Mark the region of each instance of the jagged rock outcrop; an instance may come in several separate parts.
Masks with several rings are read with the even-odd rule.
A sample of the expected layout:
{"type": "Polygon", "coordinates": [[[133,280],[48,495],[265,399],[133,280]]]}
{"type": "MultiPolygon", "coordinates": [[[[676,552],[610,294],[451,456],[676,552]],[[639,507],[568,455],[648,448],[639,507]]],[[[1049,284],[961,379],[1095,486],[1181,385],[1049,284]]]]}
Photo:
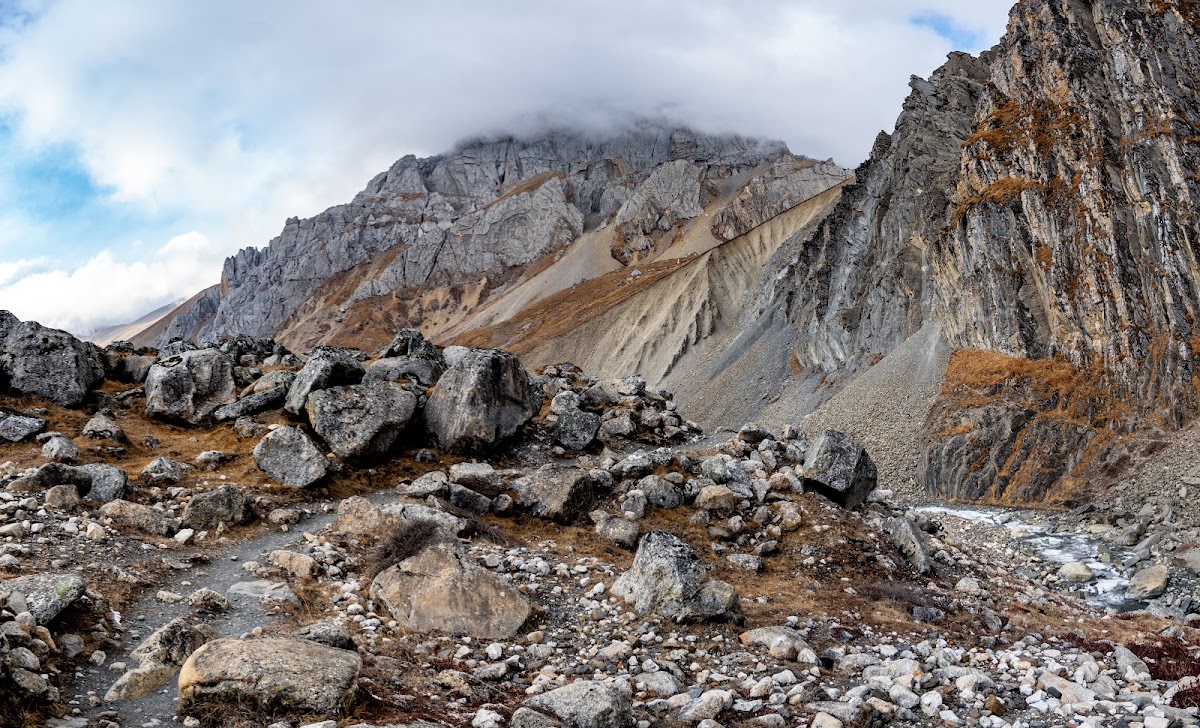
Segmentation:
{"type": "Polygon", "coordinates": [[[80,341],[67,332],[45,327],[34,321],[21,321],[7,311],[0,311],[0,386],[11,392],[41,396],[61,406],[78,407],[88,394],[105,376],[104,358],[99,348],[92,344],[80,341]]]}
{"type": "MultiPolygon", "coordinates": [[[[734,192],[727,187],[750,178],[760,166],[782,161],[810,170],[815,163],[789,154],[784,144],[728,135],[710,135],[644,120],[602,137],[555,129],[529,138],[482,139],[465,142],[449,154],[425,159],[405,157],[371,181],[351,203],[334,207],[313,218],[288,220],[281,234],[264,249],[247,248],[225,262],[221,285],[206,290],[154,327],[153,340],[161,346],[177,336],[204,342],[228,335],[276,336],[289,345],[309,346],[363,331],[366,320],[391,326],[420,324],[427,333],[447,326],[500,293],[529,266],[563,250],[588,230],[611,225],[613,255],[627,263],[666,247],[716,197],[734,192]]],[[[740,198],[734,227],[789,198],[789,192],[773,189],[764,203],[740,198]]],[[[818,173],[816,185],[824,189],[845,177],[840,169],[832,177],[818,173]]]]}

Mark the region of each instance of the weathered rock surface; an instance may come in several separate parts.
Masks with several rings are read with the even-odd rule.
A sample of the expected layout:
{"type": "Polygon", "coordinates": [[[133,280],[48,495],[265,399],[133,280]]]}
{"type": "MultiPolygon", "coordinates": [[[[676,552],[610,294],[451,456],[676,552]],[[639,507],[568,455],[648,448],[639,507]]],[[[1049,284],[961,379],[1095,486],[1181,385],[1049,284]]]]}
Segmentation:
{"type": "Polygon", "coordinates": [[[329,347],[319,347],[312,352],[304,366],[297,374],[289,388],[284,407],[287,412],[293,415],[299,415],[303,412],[310,394],[315,391],[336,386],[356,384],[362,381],[365,371],[364,367],[352,350],[329,347]]]}
{"type": "Polygon", "coordinates": [[[928,537],[909,518],[898,516],[884,520],[883,531],[889,542],[899,550],[917,573],[928,576],[932,569],[932,561],[928,537]]]}
{"type": "Polygon", "coordinates": [[[678,622],[732,619],[740,619],[739,595],[730,584],[708,577],[695,551],[677,537],[661,531],[652,531],[641,538],[632,566],[614,582],[611,593],[622,598],[642,614],[654,613],[678,622]]]}
{"type": "Polygon", "coordinates": [[[841,433],[831,430],[824,433],[812,443],[805,457],[803,476],[805,487],[816,490],[831,500],[848,509],[852,509],[861,505],[868,495],[877,485],[877,470],[867,451],[860,445],[841,433]]]}
{"type": "Polygon", "coordinates": [[[388,455],[398,442],[404,430],[409,424],[417,408],[416,396],[385,381],[376,381],[362,384],[324,389],[312,392],[308,397],[306,411],[313,428],[333,453],[343,458],[362,459],[379,459],[388,455]]]}
{"type": "Polygon", "coordinates": [[[517,357],[512,353],[495,350],[473,350],[446,370],[430,396],[425,413],[428,429],[443,448],[449,450],[469,450],[486,448],[514,435],[521,426],[528,422],[540,407],[541,395],[517,357]]]}
{"type": "Polygon", "coordinates": [[[213,413],[214,419],[218,421],[235,420],[239,418],[256,414],[282,405],[289,389],[285,385],[281,384],[250,395],[218,408],[213,413]]]}
{"type": "Polygon", "coordinates": [[[215,490],[195,495],[189,500],[182,513],[181,522],[182,527],[198,530],[216,529],[222,523],[229,527],[241,525],[250,520],[253,514],[247,498],[234,486],[225,485],[215,490]]]}
{"type": "Polygon", "coordinates": [[[192,653],[202,645],[219,637],[217,631],[210,626],[197,622],[191,622],[183,618],[175,618],[154,632],[131,653],[131,657],[139,662],[139,666],[124,673],[112,686],[105,695],[105,701],[130,700],[142,697],[162,686],[171,679],[192,653]]]}
{"type": "Polygon", "coordinates": [[[23,595],[27,604],[27,609],[33,616],[37,624],[44,625],[50,623],[63,611],[83,595],[86,589],[86,583],[82,577],[72,574],[38,574],[2,581],[3,588],[6,593],[23,595]]]}
{"type": "Polygon", "coordinates": [[[308,436],[298,428],[283,426],[270,431],[260,441],[253,450],[253,457],[259,468],[276,482],[293,487],[306,487],[318,481],[326,475],[328,467],[325,457],[308,436]]]}
{"type": "Polygon", "coordinates": [[[38,395],[64,407],[77,407],[104,377],[105,369],[101,351],[94,345],[80,341],[66,332],[45,327],[34,321],[21,321],[7,311],[0,311],[0,376],[7,390],[17,393],[38,395]]]}
{"type": "Polygon", "coordinates": [[[191,654],[182,667],[178,681],[180,710],[185,712],[204,706],[244,705],[264,715],[296,713],[337,716],[345,714],[354,701],[358,675],[362,667],[362,659],[354,652],[332,648],[304,639],[272,637],[259,639],[220,639],[208,642],[191,654]]]}
{"type": "Polygon", "coordinates": [[[536,517],[552,519],[564,523],[570,522],[589,510],[598,490],[603,485],[591,472],[564,466],[549,464],[513,482],[511,486],[517,497],[516,502],[518,506],[536,517]]]}
{"type": "Polygon", "coordinates": [[[0,437],[10,442],[19,442],[41,431],[45,426],[45,421],[39,418],[11,414],[0,412],[0,437]]]}
{"type": "Polygon", "coordinates": [[[439,631],[488,639],[504,639],[513,637],[529,617],[530,605],[518,589],[467,560],[457,543],[442,540],[380,573],[371,584],[371,594],[404,628],[419,632],[439,631]]]}
{"type": "Polygon", "coordinates": [[[627,684],[615,681],[608,683],[586,680],[577,681],[526,700],[524,705],[553,716],[562,721],[561,725],[573,728],[628,728],[635,724],[632,706],[632,696],[627,684]]]}
{"type": "Polygon", "coordinates": [[[216,348],[182,352],[179,356],[159,362],[152,367],[145,382],[146,402],[145,413],[150,417],[196,425],[211,416],[217,408],[235,402],[236,396],[232,362],[216,348]]]}

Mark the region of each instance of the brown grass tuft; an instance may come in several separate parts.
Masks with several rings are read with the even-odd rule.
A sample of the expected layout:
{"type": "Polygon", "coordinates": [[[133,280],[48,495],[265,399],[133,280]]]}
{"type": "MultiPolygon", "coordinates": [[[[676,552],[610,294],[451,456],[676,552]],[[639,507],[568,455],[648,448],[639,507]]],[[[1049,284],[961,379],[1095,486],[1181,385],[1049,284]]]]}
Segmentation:
{"type": "Polygon", "coordinates": [[[366,572],[368,580],[372,580],[380,573],[388,568],[405,560],[438,541],[441,536],[441,528],[435,521],[421,519],[401,521],[390,533],[383,537],[368,562],[366,572]]]}

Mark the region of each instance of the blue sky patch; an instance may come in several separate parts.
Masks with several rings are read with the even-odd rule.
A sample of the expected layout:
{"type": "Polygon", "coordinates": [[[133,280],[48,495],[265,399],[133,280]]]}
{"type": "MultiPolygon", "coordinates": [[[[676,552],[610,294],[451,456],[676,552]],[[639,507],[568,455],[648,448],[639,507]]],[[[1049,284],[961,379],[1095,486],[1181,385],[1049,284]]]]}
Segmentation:
{"type": "Polygon", "coordinates": [[[973,52],[980,50],[986,42],[981,31],[963,26],[949,16],[935,11],[928,11],[913,16],[908,20],[912,25],[930,30],[949,41],[953,45],[955,50],[973,52]]]}

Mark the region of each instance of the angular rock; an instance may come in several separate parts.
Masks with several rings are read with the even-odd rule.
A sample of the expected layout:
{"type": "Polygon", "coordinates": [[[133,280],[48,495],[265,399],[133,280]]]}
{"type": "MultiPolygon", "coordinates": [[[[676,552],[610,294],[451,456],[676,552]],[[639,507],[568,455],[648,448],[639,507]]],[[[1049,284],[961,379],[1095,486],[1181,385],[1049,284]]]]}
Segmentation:
{"type": "Polygon", "coordinates": [[[514,636],[529,617],[531,609],[523,594],[509,583],[470,562],[457,544],[442,540],[426,547],[416,554],[381,572],[371,584],[370,593],[404,629],[420,632],[437,631],[486,639],[508,639],[514,636]]]}
{"type": "Polygon", "coordinates": [[[294,634],[298,637],[339,649],[348,650],[355,650],[356,646],[351,636],[333,618],[326,618],[297,630],[294,634]]]}
{"type": "Polygon", "coordinates": [[[417,406],[416,396],[387,382],[372,382],[358,385],[341,386],[315,391],[310,394],[305,408],[313,428],[331,450],[340,457],[351,459],[379,459],[388,455],[413,417],[417,406]]]}
{"type": "Polygon", "coordinates": [[[843,434],[829,429],[813,442],[806,454],[802,476],[806,487],[815,490],[844,508],[851,509],[858,507],[877,486],[877,469],[870,456],[862,446],[843,434]]]}
{"type": "Polygon", "coordinates": [[[311,352],[305,366],[298,372],[289,389],[285,401],[284,408],[288,413],[298,416],[303,412],[309,396],[312,392],[336,386],[356,384],[362,381],[366,371],[353,350],[321,346],[311,352]]]}
{"type": "Polygon", "coordinates": [[[608,683],[586,680],[578,680],[567,685],[533,697],[525,701],[524,706],[550,714],[558,719],[562,725],[574,728],[631,728],[635,723],[632,706],[632,696],[627,684],[615,681],[608,683]]]}
{"type": "Polygon", "coordinates": [[[200,424],[212,415],[215,410],[237,400],[232,361],[217,349],[204,349],[186,352],[155,364],[148,374],[145,385],[146,401],[145,412],[147,417],[194,425],[200,424]]]}
{"type": "Polygon", "coordinates": [[[62,481],[78,485],[83,498],[103,504],[116,499],[122,498],[129,488],[129,480],[127,474],[121,469],[114,466],[102,464],[86,464],[72,468],[77,477],[62,481]]]}
{"type": "Polygon", "coordinates": [[[13,392],[41,396],[63,407],[79,407],[93,388],[102,381],[105,371],[103,357],[99,348],[89,343],[82,342],[66,332],[45,327],[33,321],[22,322],[7,311],[0,311],[0,381],[6,382],[6,389],[13,392]]]}
{"type": "Polygon", "coordinates": [[[640,527],[636,522],[620,516],[615,516],[601,512],[599,515],[593,515],[596,524],[595,531],[601,537],[614,542],[623,547],[631,549],[637,544],[640,531],[640,527]]]}
{"type": "Polygon", "coordinates": [[[928,576],[932,569],[932,562],[928,537],[908,518],[900,516],[884,520],[883,532],[888,541],[899,550],[917,573],[928,576]]]}
{"type": "Polygon", "coordinates": [[[60,436],[55,436],[50,438],[43,444],[42,451],[43,457],[54,462],[63,463],[73,463],[78,459],[81,453],[80,447],[67,438],[60,436]]]}
{"type": "Polygon", "coordinates": [[[248,499],[234,486],[225,485],[214,491],[198,494],[192,497],[185,507],[181,519],[181,526],[197,530],[213,530],[223,523],[228,527],[241,525],[250,520],[253,514],[250,508],[248,499]]]}
{"type": "Polygon", "coordinates": [[[798,631],[787,627],[775,626],[750,630],[740,635],[740,640],[746,647],[767,649],[770,656],[777,659],[808,664],[818,664],[817,655],[798,631]]]}
{"type": "Polygon", "coordinates": [[[49,624],[63,611],[83,595],[86,589],[86,584],[82,577],[72,574],[54,574],[38,574],[0,581],[0,589],[11,594],[19,594],[24,595],[28,610],[39,625],[49,624]]]}
{"type": "Polygon", "coordinates": [[[448,487],[448,501],[454,506],[470,514],[483,515],[489,511],[492,503],[491,499],[471,489],[456,483],[450,483],[448,487]]]}
{"type": "Polygon", "coordinates": [[[449,367],[432,392],[425,412],[428,429],[443,449],[454,451],[473,450],[487,448],[514,435],[540,408],[540,389],[533,386],[528,373],[514,354],[497,350],[471,350],[467,355],[449,367]]]}
{"type": "Polygon", "coordinates": [[[1147,600],[1157,598],[1166,592],[1169,581],[1169,572],[1167,567],[1162,565],[1154,565],[1139,571],[1132,576],[1126,591],[1126,596],[1131,599],[1140,600],[1147,600]]]}
{"type": "Polygon", "coordinates": [[[391,531],[404,521],[415,520],[432,520],[453,534],[458,534],[467,525],[464,520],[444,511],[417,503],[389,503],[376,506],[366,499],[359,496],[353,496],[343,500],[338,509],[337,529],[341,533],[354,536],[365,536],[377,538],[391,531]]]}
{"type": "Polygon", "coordinates": [[[132,700],[145,696],[169,681],[192,653],[202,645],[219,637],[216,630],[206,624],[175,618],[154,632],[131,653],[131,657],[139,662],[139,666],[123,674],[113,685],[105,695],[105,701],[132,700]]]}
{"type": "Polygon", "coordinates": [[[677,622],[732,619],[741,620],[738,594],[729,584],[708,577],[703,566],[694,550],[675,536],[661,531],[652,531],[641,538],[632,566],[614,582],[610,593],[622,598],[642,614],[654,613],[677,622]]]}
{"type": "Polygon", "coordinates": [[[583,411],[577,408],[569,408],[558,414],[556,422],[551,435],[564,447],[571,450],[584,450],[595,440],[601,426],[601,417],[593,413],[583,411]]]}
{"type": "Polygon", "coordinates": [[[132,527],[149,534],[160,536],[168,536],[175,532],[173,520],[166,512],[144,505],[118,499],[107,502],[100,507],[99,512],[117,523],[132,527]]]}
{"type": "Polygon", "coordinates": [[[456,463],[451,465],[449,476],[450,481],[472,489],[489,497],[494,497],[503,491],[503,486],[501,478],[492,465],[485,463],[456,463]]]}
{"type": "Polygon", "coordinates": [[[554,464],[547,464],[528,475],[513,481],[511,487],[516,493],[516,505],[536,517],[550,519],[563,523],[569,523],[591,508],[596,492],[602,485],[590,471],[554,464]]]}
{"type": "Polygon", "coordinates": [[[42,430],[46,423],[43,419],[0,412],[0,437],[9,442],[20,442],[42,430]]]}
{"type": "Polygon", "coordinates": [[[164,457],[158,457],[149,463],[139,474],[139,478],[143,483],[158,484],[177,484],[182,480],[186,472],[193,469],[192,466],[164,457]]]}
{"type": "Polygon", "coordinates": [[[253,453],[254,460],[260,469],[275,481],[284,485],[303,488],[313,484],[325,476],[328,468],[326,458],[307,435],[296,427],[277,427],[266,434],[254,448],[253,453]]]}
{"type": "Polygon", "coordinates": [[[246,706],[263,715],[290,714],[314,714],[324,716],[338,716],[346,714],[353,703],[362,660],[357,654],[297,638],[271,637],[251,640],[219,639],[206,643],[190,655],[182,667],[179,678],[179,710],[187,713],[208,705],[218,709],[230,705],[246,706]]]}
{"type": "Polygon", "coordinates": [[[701,489],[695,500],[695,508],[703,510],[714,511],[720,513],[732,513],[737,511],[741,498],[728,487],[721,485],[710,485],[701,489]]]}
{"type": "Polygon", "coordinates": [[[253,415],[282,405],[288,391],[287,386],[281,384],[274,387],[250,395],[229,404],[221,406],[213,412],[213,416],[216,421],[227,421],[253,415]]]}
{"type": "Polygon", "coordinates": [[[96,413],[83,428],[82,435],[90,439],[104,439],[119,442],[127,442],[128,440],[125,432],[115,420],[110,412],[102,410],[96,413]]]}
{"type": "Polygon", "coordinates": [[[411,356],[389,357],[376,360],[367,368],[363,382],[393,382],[414,381],[423,387],[433,387],[445,371],[445,362],[439,353],[436,359],[411,356]]]}

